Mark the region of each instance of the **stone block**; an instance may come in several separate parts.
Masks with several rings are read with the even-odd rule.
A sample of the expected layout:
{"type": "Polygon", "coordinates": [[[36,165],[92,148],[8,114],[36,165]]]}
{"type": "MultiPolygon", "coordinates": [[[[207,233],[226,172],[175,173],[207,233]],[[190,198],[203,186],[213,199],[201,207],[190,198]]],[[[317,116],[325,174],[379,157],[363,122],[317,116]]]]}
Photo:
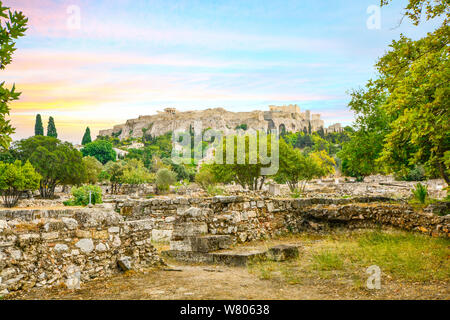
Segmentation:
{"type": "Polygon", "coordinates": [[[269,249],[267,255],[270,260],[279,261],[283,261],[296,258],[300,255],[299,254],[298,246],[294,245],[279,245],[273,247],[269,249]]]}
{"type": "Polygon", "coordinates": [[[169,242],[172,236],[172,230],[165,230],[153,229],[152,232],[152,240],[158,242],[169,242]]]}
{"type": "Polygon", "coordinates": [[[232,242],[230,236],[224,235],[207,235],[209,236],[194,237],[190,239],[191,245],[191,251],[200,252],[210,252],[219,250],[223,249],[227,249],[230,247],[232,242]]]}
{"type": "Polygon", "coordinates": [[[74,245],[77,247],[84,253],[87,254],[91,253],[94,249],[94,245],[92,239],[81,239],[74,245]]]}
{"type": "Polygon", "coordinates": [[[124,272],[131,270],[132,270],[132,266],[131,257],[125,256],[123,257],[121,257],[117,262],[118,265],[120,269],[124,272]]]}

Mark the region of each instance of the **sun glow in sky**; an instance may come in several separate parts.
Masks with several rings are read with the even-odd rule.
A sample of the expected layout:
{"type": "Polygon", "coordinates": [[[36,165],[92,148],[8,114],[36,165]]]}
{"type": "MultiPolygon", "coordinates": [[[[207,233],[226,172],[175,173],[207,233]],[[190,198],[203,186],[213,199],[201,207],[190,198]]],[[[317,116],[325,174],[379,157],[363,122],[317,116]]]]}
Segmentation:
{"type": "Polygon", "coordinates": [[[4,5],[23,12],[29,19],[29,29],[25,37],[19,40],[12,64],[3,71],[1,80],[10,85],[14,82],[22,95],[19,101],[12,103],[11,119],[16,132],[12,138],[19,139],[34,135],[34,121],[37,113],[42,114],[45,128],[49,115],[54,117],[60,138],[79,144],[86,126],[90,126],[94,138],[100,129],[106,129],[131,118],[154,113],[166,107],[174,107],[182,111],[220,107],[233,111],[267,110],[269,104],[299,104],[303,110],[308,109],[321,113],[327,125],[337,122],[350,125],[354,117],[347,107],[349,90],[363,86],[367,80],[375,76],[374,63],[387,49],[390,42],[402,33],[416,39],[435,29],[439,22],[429,22],[416,27],[405,21],[398,26],[406,1],[397,1],[381,10],[381,29],[368,29],[366,23],[371,14],[366,12],[370,5],[378,4],[380,0],[327,0],[267,1],[263,0],[217,1],[86,0],[3,0],[4,5]]]}

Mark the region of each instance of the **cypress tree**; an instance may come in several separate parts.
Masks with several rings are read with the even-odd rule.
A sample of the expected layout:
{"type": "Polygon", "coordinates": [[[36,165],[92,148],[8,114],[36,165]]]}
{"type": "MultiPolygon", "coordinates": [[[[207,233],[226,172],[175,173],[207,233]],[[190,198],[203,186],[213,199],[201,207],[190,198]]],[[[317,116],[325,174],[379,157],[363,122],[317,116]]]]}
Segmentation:
{"type": "Polygon", "coordinates": [[[40,114],[37,114],[36,118],[35,127],[35,136],[41,135],[42,137],[44,134],[44,130],[42,122],[42,119],[40,114]]]}
{"type": "Polygon", "coordinates": [[[90,129],[91,128],[87,127],[83,137],[82,140],[82,145],[85,145],[92,142],[90,131],[90,129]]]}
{"type": "Polygon", "coordinates": [[[57,138],[58,136],[56,128],[53,117],[50,117],[49,120],[47,130],[47,136],[57,138]]]}

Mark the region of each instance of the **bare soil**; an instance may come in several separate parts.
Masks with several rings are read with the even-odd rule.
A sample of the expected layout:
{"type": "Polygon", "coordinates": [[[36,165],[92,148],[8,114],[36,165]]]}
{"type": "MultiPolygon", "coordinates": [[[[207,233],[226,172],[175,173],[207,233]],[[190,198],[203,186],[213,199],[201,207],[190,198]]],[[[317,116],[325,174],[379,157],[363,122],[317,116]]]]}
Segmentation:
{"type": "Polygon", "coordinates": [[[364,289],[349,289],[350,283],[327,280],[312,279],[301,284],[290,285],[277,279],[263,280],[248,272],[246,268],[236,268],[200,265],[192,266],[191,265],[172,265],[167,269],[153,270],[143,273],[131,273],[114,277],[107,280],[98,280],[83,285],[81,290],[72,291],[64,289],[54,289],[50,290],[34,289],[26,293],[9,297],[13,299],[48,300],[92,300],[114,300],[118,299],[137,300],[299,300],[324,299],[328,300],[349,299],[449,299],[450,295],[447,283],[416,284],[412,283],[384,282],[381,290],[371,291],[364,289]]]}

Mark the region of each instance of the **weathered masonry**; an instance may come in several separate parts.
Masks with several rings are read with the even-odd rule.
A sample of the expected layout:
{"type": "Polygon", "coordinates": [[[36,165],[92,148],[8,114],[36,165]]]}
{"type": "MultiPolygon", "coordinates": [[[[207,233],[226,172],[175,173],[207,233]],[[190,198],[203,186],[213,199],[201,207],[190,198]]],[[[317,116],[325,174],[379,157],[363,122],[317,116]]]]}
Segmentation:
{"type": "MultiPolygon", "coordinates": [[[[359,228],[390,227],[418,232],[435,236],[450,237],[450,216],[438,216],[432,212],[435,208],[427,208],[422,212],[417,212],[406,204],[391,203],[388,198],[325,199],[295,199],[247,198],[240,196],[231,197],[157,199],[141,200],[112,200],[95,208],[37,209],[20,209],[0,210],[0,296],[9,292],[36,287],[48,287],[64,285],[70,288],[78,288],[81,283],[96,278],[106,277],[118,272],[131,269],[141,270],[147,267],[163,264],[151,241],[171,241],[171,249],[188,252],[208,252],[212,249],[225,249],[231,244],[269,238],[280,234],[305,231],[324,232],[334,228],[359,228]],[[190,239],[191,234],[197,238],[190,239]]],[[[449,211],[447,207],[440,208],[441,214],[449,211]]]]}

